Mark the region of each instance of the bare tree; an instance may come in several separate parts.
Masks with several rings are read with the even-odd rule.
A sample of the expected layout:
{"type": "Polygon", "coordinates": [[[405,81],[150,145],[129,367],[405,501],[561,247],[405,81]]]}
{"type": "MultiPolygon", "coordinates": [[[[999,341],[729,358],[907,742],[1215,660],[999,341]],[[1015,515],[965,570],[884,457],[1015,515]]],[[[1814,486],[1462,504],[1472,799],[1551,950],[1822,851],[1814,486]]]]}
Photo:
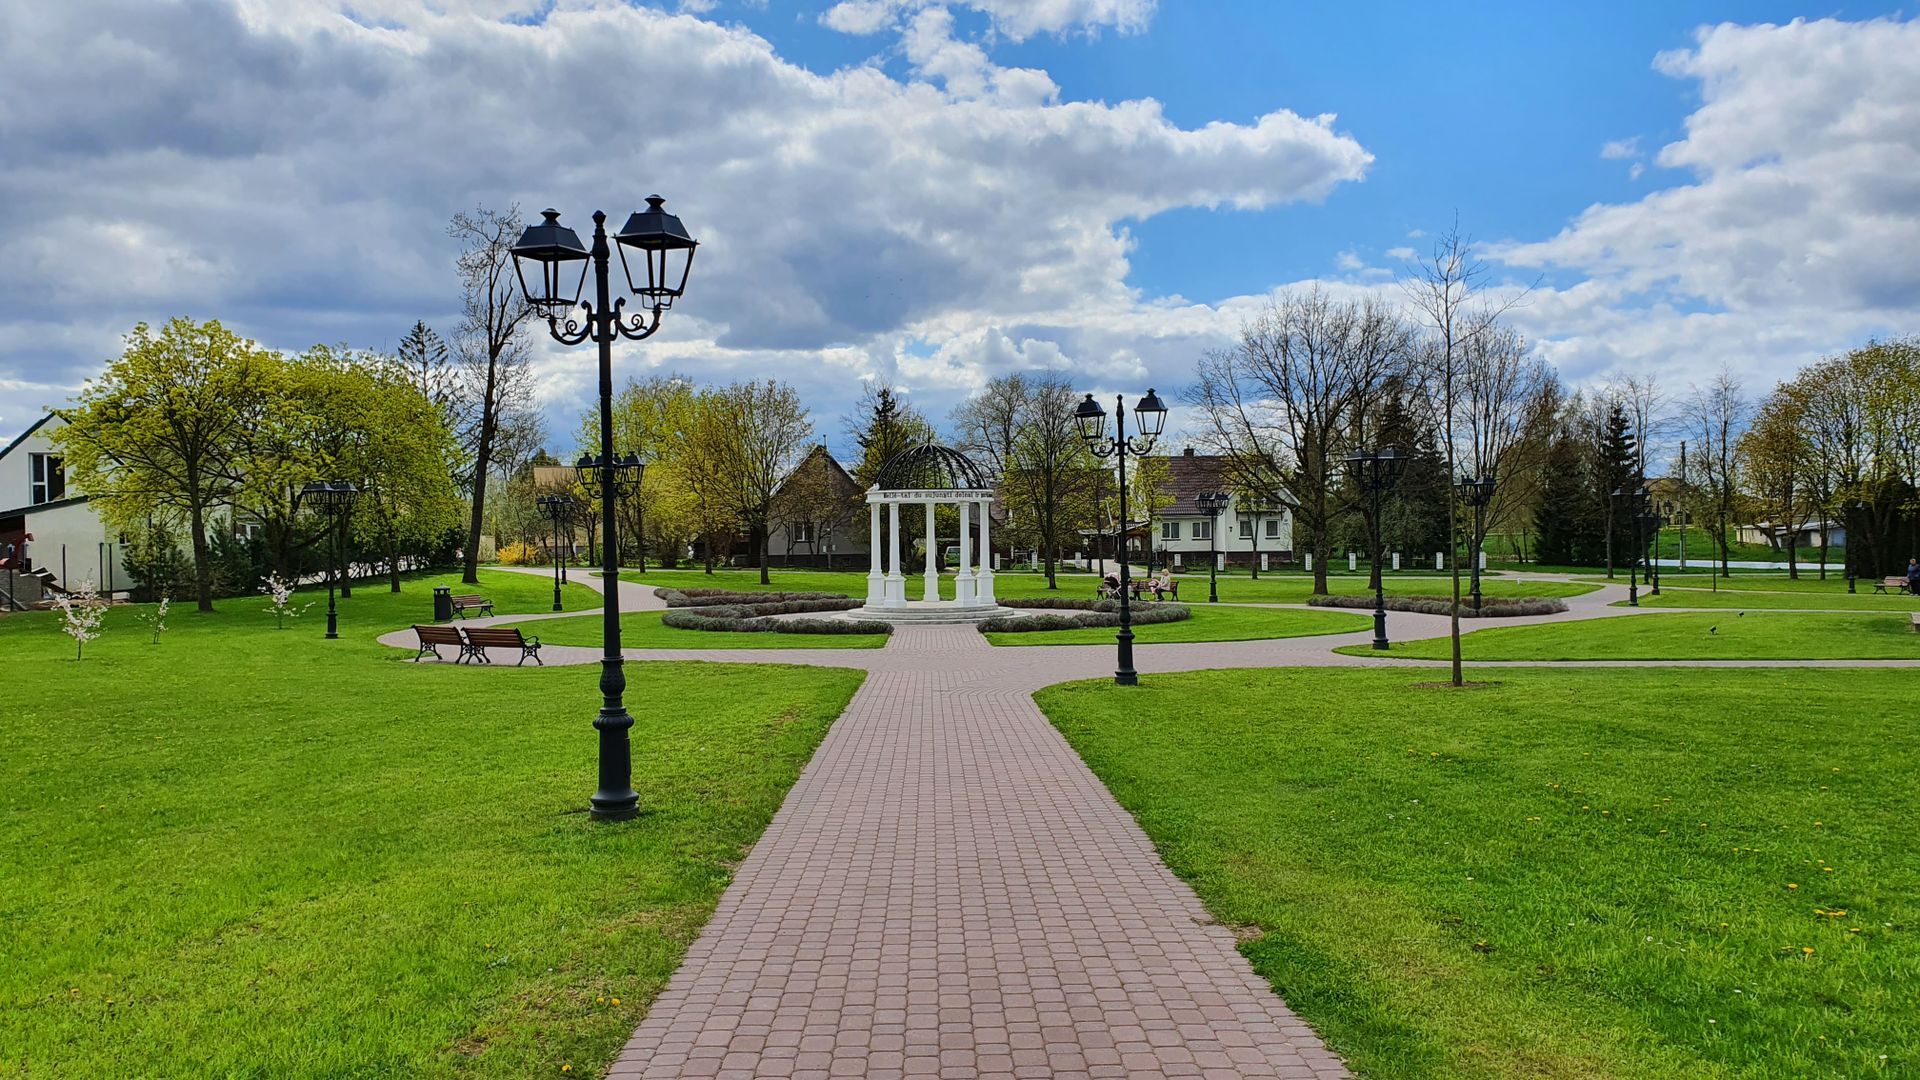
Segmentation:
{"type": "Polygon", "coordinates": [[[1687,406],[1687,420],[1695,450],[1691,458],[1694,471],[1693,486],[1704,498],[1716,525],[1715,541],[1720,554],[1720,577],[1730,577],[1729,531],[1734,520],[1740,463],[1735,447],[1747,418],[1748,406],[1740,384],[1726,368],[1704,387],[1695,387],[1687,406]]]}
{"type": "Polygon", "coordinates": [[[1314,556],[1314,594],[1325,595],[1333,524],[1343,507],[1338,472],[1346,441],[1362,422],[1392,376],[1406,369],[1412,338],[1410,327],[1392,307],[1376,300],[1338,301],[1316,289],[1280,296],[1262,314],[1242,326],[1239,346],[1210,353],[1198,363],[1196,380],[1184,396],[1200,413],[1196,440],[1229,459],[1228,472],[1259,486],[1278,481],[1314,556]]]}
{"type": "Polygon", "coordinates": [[[954,412],[954,423],[961,442],[984,459],[997,480],[1014,529],[1029,536],[1043,561],[1049,589],[1058,589],[1057,572],[1062,546],[1077,524],[1083,501],[1075,498],[1089,474],[1091,460],[1071,418],[1076,402],[1073,386],[1060,375],[1049,373],[1031,377],[1017,374],[998,378],[954,412]]]}
{"type": "Polygon", "coordinates": [[[460,365],[461,396],[468,408],[461,429],[470,457],[471,513],[463,566],[463,582],[475,584],[488,481],[497,438],[506,417],[531,403],[531,374],[527,366],[528,346],[524,332],[533,311],[519,294],[510,251],[523,227],[516,208],[502,213],[482,208],[454,215],[447,232],[463,246],[456,264],[464,292],[464,316],[454,344],[460,365]]]}
{"type": "Polygon", "coordinates": [[[1476,338],[1495,328],[1501,315],[1516,301],[1511,299],[1490,305],[1481,302],[1485,267],[1474,256],[1471,239],[1461,234],[1455,225],[1437,239],[1428,259],[1417,267],[1415,276],[1403,284],[1410,304],[1425,318],[1429,334],[1427,345],[1422,351],[1425,385],[1441,427],[1449,480],[1447,487],[1448,520],[1452,598],[1450,621],[1452,683],[1463,686],[1460,637],[1459,511],[1451,481],[1458,476],[1459,445],[1456,441],[1456,417],[1460,402],[1458,386],[1467,347],[1476,338]]]}
{"type": "Polygon", "coordinates": [[[1475,479],[1496,479],[1491,499],[1472,528],[1467,557],[1477,559],[1494,524],[1507,520],[1528,496],[1525,479],[1535,471],[1544,452],[1545,440],[1531,437],[1548,428],[1561,399],[1553,368],[1532,355],[1529,342],[1514,329],[1490,322],[1464,337],[1457,380],[1457,402],[1465,454],[1475,479]]]}

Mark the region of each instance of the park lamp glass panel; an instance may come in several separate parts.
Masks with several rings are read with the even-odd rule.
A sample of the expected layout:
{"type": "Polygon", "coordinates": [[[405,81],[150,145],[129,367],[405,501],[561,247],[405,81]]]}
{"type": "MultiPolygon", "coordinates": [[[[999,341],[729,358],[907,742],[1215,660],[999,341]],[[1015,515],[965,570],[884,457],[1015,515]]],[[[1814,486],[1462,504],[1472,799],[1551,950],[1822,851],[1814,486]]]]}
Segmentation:
{"type": "Polygon", "coordinates": [[[642,298],[650,309],[665,310],[683,293],[698,242],[691,238],[678,216],[665,212],[663,198],[655,194],[647,198],[647,209],[633,213],[614,237],[631,292],[642,298]],[[636,278],[627,254],[630,247],[644,264],[640,277],[636,278]]]}
{"type": "Polygon", "coordinates": [[[1408,459],[1399,452],[1397,448],[1389,446],[1376,451],[1372,456],[1376,464],[1377,476],[1376,482],[1384,486],[1390,486],[1396,482],[1406,464],[1408,459]]]}
{"type": "Polygon", "coordinates": [[[592,455],[582,454],[574,465],[576,476],[580,484],[591,494],[596,490],[598,463],[592,455]]]}
{"type": "Polygon", "coordinates": [[[641,489],[646,464],[637,453],[630,453],[616,458],[615,464],[617,483],[623,493],[630,494],[641,489]]]}
{"type": "Polygon", "coordinates": [[[1090,392],[1076,408],[1074,415],[1075,422],[1082,439],[1092,447],[1105,438],[1106,413],[1090,392]]]}
{"type": "Polygon", "coordinates": [[[1153,388],[1149,388],[1145,397],[1139,400],[1135,407],[1136,422],[1139,434],[1150,440],[1158,438],[1163,432],[1167,417],[1168,410],[1153,388]]]}
{"type": "Polygon", "coordinates": [[[555,317],[578,305],[584,284],[589,254],[574,230],[559,223],[559,211],[549,209],[542,212],[542,221],[527,227],[511,250],[521,289],[529,305],[548,317],[555,317]],[[576,276],[570,263],[579,262],[579,271],[576,276]],[[529,270],[536,280],[529,283],[529,270]]]}

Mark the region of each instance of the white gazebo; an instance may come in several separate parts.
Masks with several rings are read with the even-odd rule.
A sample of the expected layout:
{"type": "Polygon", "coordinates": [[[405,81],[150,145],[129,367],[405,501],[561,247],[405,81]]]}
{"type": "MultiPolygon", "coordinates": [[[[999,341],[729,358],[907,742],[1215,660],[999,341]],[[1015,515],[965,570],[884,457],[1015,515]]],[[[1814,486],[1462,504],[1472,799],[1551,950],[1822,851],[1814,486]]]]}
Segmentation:
{"type": "Polygon", "coordinates": [[[995,598],[990,541],[992,492],[977,465],[958,451],[928,443],[899,453],[884,464],[868,493],[870,566],[866,604],[852,615],[901,622],[973,622],[1014,613],[999,606],[995,598]],[[924,515],[926,540],[919,600],[908,600],[909,587],[902,560],[901,523],[903,505],[924,515]],[[937,509],[947,503],[957,510],[959,562],[952,601],[940,598],[939,540],[935,526],[937,509]],[[978,513],[977,546],[972,525],[978,513]]]}

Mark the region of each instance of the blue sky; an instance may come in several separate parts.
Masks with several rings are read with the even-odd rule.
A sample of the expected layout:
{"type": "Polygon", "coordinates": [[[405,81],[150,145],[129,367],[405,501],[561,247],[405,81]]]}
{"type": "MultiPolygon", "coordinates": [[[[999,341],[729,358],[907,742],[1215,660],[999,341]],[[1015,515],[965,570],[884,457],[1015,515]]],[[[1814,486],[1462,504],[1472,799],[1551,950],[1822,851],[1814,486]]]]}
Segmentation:
{"type": "MultiPolygon", "coordinates": [[[[1316,288],[1397,299],[1396,278],[1458,214],[1499,288],[1539,283],[1510,318],[1574,386],[1657,373],[1672,400],[1725,367],[1757,393],[1819,355],[1920,325],[1920,25],[1887,7],[1803,10],[1775,3],[1352,5],[1152,0],[661,0],[76,0],[15,11],[0,46],[0,196],[11,209],[0,240],[0,434],[23,427],[97,371],[135,321],[214,316],[278,349],[324,342],[390,349],[417,317],[454,338],[460,321],[446,218],[474,205],[620,213],[659,190],[705,242],[691,291],[658,339],[620,355],[619,378],[674,371],[708,381],[771,377],[795,382],[833,438],[863,379],[890,378],[938,421],[987,379],[1015,370],[1058,369],[1091,391],[1175,390],[1279,290],[1316,288]]],[[[536,401],[561,450],[594,386],[588,355],[540,343],[534,351],[536,401]]]]}

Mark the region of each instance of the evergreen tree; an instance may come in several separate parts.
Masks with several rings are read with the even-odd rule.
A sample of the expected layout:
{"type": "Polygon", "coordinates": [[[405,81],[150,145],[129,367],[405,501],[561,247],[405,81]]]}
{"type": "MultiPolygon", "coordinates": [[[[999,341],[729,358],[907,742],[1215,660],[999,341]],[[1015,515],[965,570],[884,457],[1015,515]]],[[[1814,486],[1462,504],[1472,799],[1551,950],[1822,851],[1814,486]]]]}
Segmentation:
{"type": "Polygon", "coordinates": [[[894,455],[918,445],[933,441],[935,434],[933,427],[921,412],[903,399],[897,390],[884,380],[866,383],[855,413],[848,419],[848,429],[862,453],[850,473],[863,490],[874,483],[882,466],[894,455]]]}
{"type": "Polygon", "coordinates": [[[1612,493],[1637,491],[1642,483],[1638,470],[1638,449],[1631,420],[1623,403],[1615,399],[1608,407],[1600,426],[1600,434],[1591,463],[1593,510],[1601,523],[1598,558],[1588,555],[1583,564],[1605,563],[1610,577],[1616,566],[1627,564],[1631,556],[1633,526],[1629,499],[1615,499],[1612,493]]]}
{"type": "Polygon", "coordinates": [[[1393,447],[1409,459],[1396,486],[1383,496],[1381,534],[1386,563],[1391,566],[1391,553],[1398,551],[1410,557],[1430,556],[1447,548],[1449,501],[1447,469],[1432,423],[1421,413],[1409,407],[1412,390],[1398,379],[1386,392],[1376,423],[1376,443],[1381,447],[1393,447]]]}
{"type": "Polygon", "coordinates": [[[1535,561],[1543,566],[1587,565],[1586,558],[1598,545],[1599,532],[1592,512],[1593,500],[1579,446],[1574,435],[1563,426],[1556,434],[1543,461],[1538,504],[1535,509],[1535,561]]]}

